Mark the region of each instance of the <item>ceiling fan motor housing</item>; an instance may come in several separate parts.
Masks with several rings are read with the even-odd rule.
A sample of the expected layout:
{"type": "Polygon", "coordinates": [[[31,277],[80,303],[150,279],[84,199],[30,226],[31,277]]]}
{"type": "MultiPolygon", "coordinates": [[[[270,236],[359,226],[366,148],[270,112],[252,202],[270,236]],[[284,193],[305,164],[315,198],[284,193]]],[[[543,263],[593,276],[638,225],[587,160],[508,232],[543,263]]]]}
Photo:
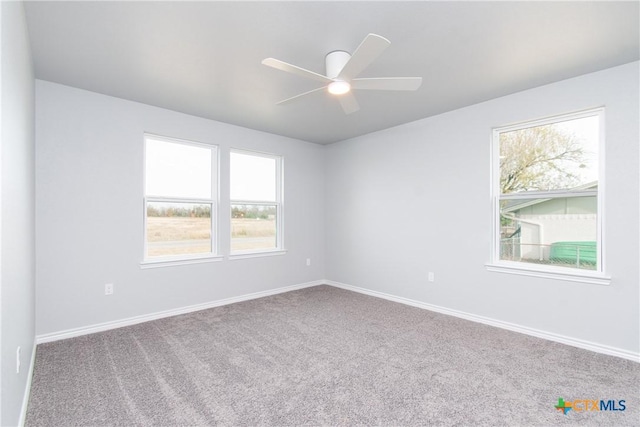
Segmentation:
{"type": "Polygon", "coordinates": [[[345,51],[336,50],[326,55],[325,59],[326,71],[326,76],[331,79],[335,79],[337,77],[351,57],[351,54],[345,51]]]}

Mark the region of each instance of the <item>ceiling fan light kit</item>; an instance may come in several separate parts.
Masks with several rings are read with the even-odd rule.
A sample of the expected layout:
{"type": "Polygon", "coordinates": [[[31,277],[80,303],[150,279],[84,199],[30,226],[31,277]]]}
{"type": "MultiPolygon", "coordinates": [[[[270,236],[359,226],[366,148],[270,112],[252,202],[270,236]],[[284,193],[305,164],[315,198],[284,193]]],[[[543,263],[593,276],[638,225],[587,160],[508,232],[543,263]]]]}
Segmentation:
{"type": "Polygon", "coordinates": [[[334,95],[341,95],[346,93],[350,91],[351,87],[351,86],[348,82],[342,81],[334,81],[327,86],[328,92],[334,95]]]}
{"type": "Polygon", "coordinates": [[[422,82],[422,77],[357,78],[357,76],[377,58],[391,43],[386,38],[373,34],[369,34],[358,47],[353,55],[341,50],[331,51],[325,58],[325,76],[273,58],[267,58],[261,62],[267,66],[304,77],[325,83],[325,86],[300,94],[277,103],[277,105],[288,103],[302,97],[324,89],[332,95],[337,95],[344,112],[350,114],[359,110],[359,106],[351,91],[352,89],[363,90],[378,90],[411,91],[417,90],[422,82]]]}

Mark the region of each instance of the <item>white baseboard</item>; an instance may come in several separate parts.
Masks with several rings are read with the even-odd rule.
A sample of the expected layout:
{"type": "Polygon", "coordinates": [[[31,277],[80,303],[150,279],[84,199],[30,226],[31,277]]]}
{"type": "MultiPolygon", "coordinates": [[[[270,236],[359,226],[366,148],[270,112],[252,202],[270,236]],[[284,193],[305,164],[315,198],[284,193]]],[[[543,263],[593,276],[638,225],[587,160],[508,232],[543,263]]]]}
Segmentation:
{"type": "Polygon", "coordinates": [[[159,319],[198,311],[211,308],[235,303],[264,297],[296,290],[319,285],[327,283],[322,280],[315,281],[268,290],[204,303],[134,317],[82,327],[40,335],[36,336],[36,343],[38,344],[56,341],[94,333],[119,328],[159,319]]]}
{"type": "MultiPolygon", "coordinates": [[[[640,354],[626,350],[561,335],[524,326],[464,312],[414,300],[329,280],[319,280],[310,282],[273,289],[205,303],[108,322],[46,334],[36,336],[36,343],[40,344],[118,328],[154,320],[254,299],[324,284],[428,310],[524,334],[584,349],[633,361],[640,362],[640,354]]],[[[35,345],[32,357],[32,360],[35,356],[35,345]]],[[[33,359],[30,368],[33,369],[33,359]]]]}
{"type": "Polygon", "coordinates": [[[561,335],[490,318],[476,315],[423,302],[367,289],[329,280],[327,280],[323,283],[339,288],[364,294],[424,309],[504,329],[580,348],[604,354],[618,357],[636,362],[640,362],[640,354],[626,350],[561,335]]]}
{"type": "Polygon", "coordinates": [[[27,380],[24,393],[23,398],[20,416],[18,425],[21,427],[25,424],[31,388],[33,376],[35,362],[37,343],[36,339],[34,338],[31,357],[30,361],[29,370],[27,374],[27,380]]]}

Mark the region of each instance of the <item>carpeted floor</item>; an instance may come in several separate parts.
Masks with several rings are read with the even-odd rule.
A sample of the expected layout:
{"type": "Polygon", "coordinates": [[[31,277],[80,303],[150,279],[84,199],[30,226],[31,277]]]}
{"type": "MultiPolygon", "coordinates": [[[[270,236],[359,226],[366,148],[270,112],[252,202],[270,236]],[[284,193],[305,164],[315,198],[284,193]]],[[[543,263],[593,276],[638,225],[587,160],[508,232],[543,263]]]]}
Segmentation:
{"type": "Polygon", "coordinates": [[[271,425],[403,425],[469,426],[640,425],[640,364],[635,363],[327,286],[320,286],[38,346],[26,426],[198,426],[221,425],[246,426],[271,425]],[[554,407],[561,396],[565,400],[625,400],[626,411],[570,411],[565,415],[554,407]]]}

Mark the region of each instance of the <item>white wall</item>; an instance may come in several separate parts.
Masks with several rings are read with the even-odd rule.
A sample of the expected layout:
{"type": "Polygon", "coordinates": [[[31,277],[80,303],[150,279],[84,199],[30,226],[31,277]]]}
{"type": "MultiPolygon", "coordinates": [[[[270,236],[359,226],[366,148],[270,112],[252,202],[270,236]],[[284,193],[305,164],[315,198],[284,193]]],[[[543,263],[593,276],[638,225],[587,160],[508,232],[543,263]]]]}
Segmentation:
{"type": "Polygon", "coordinates": [[[638,240],[639,152],[639,63],[632,63],[530,90],[328,146],[326,154],[326,257],[327,279],[569,337],[639,354],[639,244],[638,240]],[[490,140],[492,127],[605,105],[606,109],[606,261],[608,273],[613,277],[610,287],[490,272],[484,268],[490,257],[491,235],[490,168],[490,140]],[[427,271],[435,272],[435,283],[427,283],[427,271]]]}
{"type": "Polygon", "coordinates": [[[1,171],[0,175],[1,189],[0,231],[1,247],[0,257],[1,333],[1,383],[0,424],[4,426],[17,425],[21,415],[21,410],[34,343],[35,306],[35,289],[34,166],[34,75],[23,6],[21,2],[4,2],[0,3],[1,23],[1,171]],[[21,347],[21,372],[16,374],[16,348],[21,347]]]}
{"type": "Polygon", "coordinates": [[[328,279],[635,353],[639,351],[638,229],[639,187],[638,113],[638,62],[534,89],[325,147],[220,123],[42,81],[36,81],[36,118],[37,334],[48,334],[315,280],[328,279]],[[489,151],[491,127],[604,105],[606,109],[606,270],[613,278],[611,287],[487,272],[485,267],[490,251],[489,151]],[[285,238],[288,254],[281,256],[144,270],[138,266],[142,256],[142,132],[147,132],[217,144],[221,147],[220,248],[228,248],[228,153],[230,147],[271,152],[285,156],[285,238]],[[104,283],[115,282],[115,295],[104,297],[104,283]],[[435,272],[435,284],[426,282],[427,271],[435,272]],[[304,266],[306,257],[314,260],[311,267],[304,266]]]}
{"type": "Polygon", "coordinates": [[[324,147],[317,145],[225,124],[47,82],[36,80],[36,124],[37,334],[45,334],[138,316],[321,279],[324,275],[324,174],[324,147]],[[284,226],[286,255],[151,269],[140,269],[143,249],[143,136],[144,132],[220,145],[220,251],[228,253],[229,237],[229,193],[228,166],[229,148],[250,149],[284,155],[284,226]],[[104,296],[104,284],[114,282],[114,296],[104,296]],[[312,258],[312,266],[306,267],[305,258],[312,258]]]}

